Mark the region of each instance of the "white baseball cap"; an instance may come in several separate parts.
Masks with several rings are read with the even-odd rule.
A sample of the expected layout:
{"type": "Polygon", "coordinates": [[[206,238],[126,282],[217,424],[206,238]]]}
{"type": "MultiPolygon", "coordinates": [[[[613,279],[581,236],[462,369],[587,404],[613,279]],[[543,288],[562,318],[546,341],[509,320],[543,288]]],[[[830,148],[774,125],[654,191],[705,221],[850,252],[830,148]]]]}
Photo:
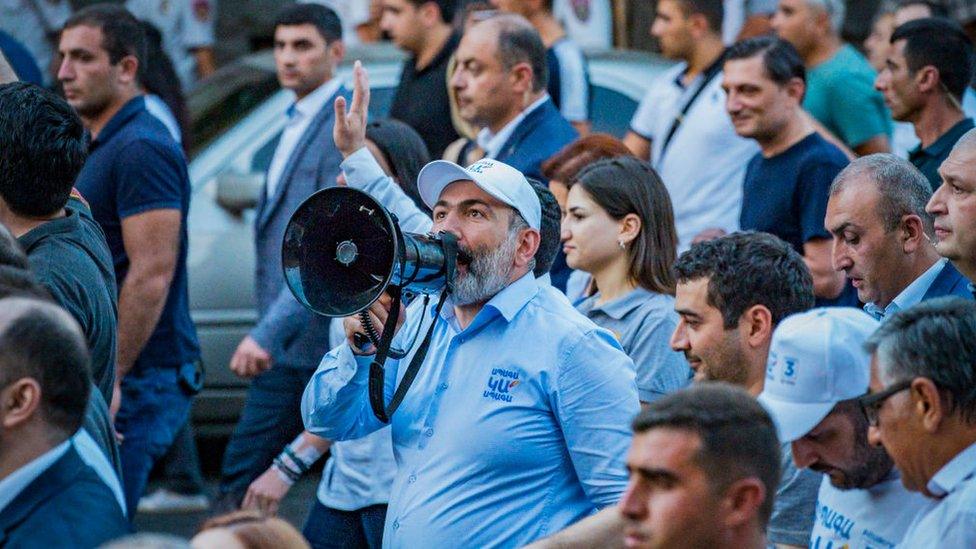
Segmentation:
{"type": "Polygon", "coordinates": [[[520,171],[504,163],[490,159],[482,159],[466,168],[448,161],[439,160],[428,163],[419,173],[417,181],[419,194],[426,205],[433,209],[444,189],[453,182],[464,180],[470,180],[487,193],[520,213],[530,227],[539,230],[541,226],[541,207],[538,196],[525,177],[520,171]]]}
{"type": "Polygon", "coordinates": [[[870,355],[864,349],[865,340],[878,328],[879,322],[859,308],[818,308],[788,317],[782,321],[773,334],[763,391],[758,398],[770,413],[776,424],[779,438],[783,442],[790,442],[806,435],[826,417],[837,403],[858,397],[867,392],[870,378],[870,355]]]}

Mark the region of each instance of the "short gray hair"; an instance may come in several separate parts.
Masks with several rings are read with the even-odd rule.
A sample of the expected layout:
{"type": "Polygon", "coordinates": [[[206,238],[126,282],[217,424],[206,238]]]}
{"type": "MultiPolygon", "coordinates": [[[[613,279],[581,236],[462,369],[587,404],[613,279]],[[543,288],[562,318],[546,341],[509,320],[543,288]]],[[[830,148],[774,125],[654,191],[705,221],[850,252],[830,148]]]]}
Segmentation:
{"type": "Polygon", "coordinates": [[[497,45],[499,59],[504,69],[509,70],[519,63],[528,63],[533,71],[533,92],[539,92],[545,89],[548,83],[548,67],[546,53],[546,48],[537,30],[523,16],[505,13],[493,16],[478,25],[493,25],[497,34],[497,45]]]}
{"type": "Polygon", "coordinates": [[[950,413],[958,413],[966,424],[976,424],[976,303],[959,297],[946,297],[926,301],[895,314],[872,335],[865,344],[867,351],[876,355],[882,378],[890,383],[920,377],[930,379],[947,398],[950,413]]]}
{"type": "Polygon", "coordinates": [[[916,215],[922,220],[924,232],[929,236],[934,235],[933,217],[925,209],[932,193],[930,183],[918,169],[907,161],[887,153],[878,153],[855,159],[836,176],[829,191],[831,197],[851,187],[863,177],[870,178],[879,194],[878,214],[887,233],[896,229],[905,215],[916,215]]]}
{"type": "Polygon", "coordinates": [[[840,34],[844,25],[846,13],[846,5],[844,0],[806,0],[808,5],[822,10],[826,12],[830,19],[832,29],[838,34],[840,34]]]}
{"type": "MultiPolygon", "coordinates": [[[[512,208],[511,210],[512,214],[509,223],[507,238],[514,238],[523,230],[529,229],[531,228],[520,212],[512,208]]],[[[534,271],[537,262],[536,257],[533,257],[528,264],[528,268],[530,272],[534,271]]]]}

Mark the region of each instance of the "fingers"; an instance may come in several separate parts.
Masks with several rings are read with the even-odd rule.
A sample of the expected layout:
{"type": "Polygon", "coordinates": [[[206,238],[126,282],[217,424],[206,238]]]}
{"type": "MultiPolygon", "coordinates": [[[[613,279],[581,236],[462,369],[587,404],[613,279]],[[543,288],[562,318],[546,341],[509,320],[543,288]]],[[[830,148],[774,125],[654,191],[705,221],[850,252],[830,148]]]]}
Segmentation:
{"type": "Polygon", "coordinates": [[[253,487],[249,487],[241,504],[241,510],[247,510],[256,507],[255,495],[253,487]]]}
{"type": "Polygon", "coordinates": [[[370,97],[367,74],[360,61],[357,60],[354,64],[353,72],[354,80],[354,87],[352,103],[350,109],[350,113],[354,114],[358,117],[365,119],[370,97]]]}
{"type": "Polygon", "coordinates": [[[334,102],[335,119],[337,122],[336,127],[338,128],[339,125],[338,122],[344,121],[346,116],[346,101],[344,97],[340,95],[334,102]]]}

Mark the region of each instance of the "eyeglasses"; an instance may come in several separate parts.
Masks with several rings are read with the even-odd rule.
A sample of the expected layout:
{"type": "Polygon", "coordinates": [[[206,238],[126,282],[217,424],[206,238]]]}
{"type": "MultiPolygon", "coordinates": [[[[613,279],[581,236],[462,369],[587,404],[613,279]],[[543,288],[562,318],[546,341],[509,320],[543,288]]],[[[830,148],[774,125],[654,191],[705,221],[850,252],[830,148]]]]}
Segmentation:
{"type": "Polygon", "coordinates": [[[911,387],[915,378],[910,378],[896,383],[877,393],[870,394],[860,397],[858,401],[864,414],[867,419],[870,426],[877,427],[879,414],[880,409],[885,401],[892,396],[911,387]]]}

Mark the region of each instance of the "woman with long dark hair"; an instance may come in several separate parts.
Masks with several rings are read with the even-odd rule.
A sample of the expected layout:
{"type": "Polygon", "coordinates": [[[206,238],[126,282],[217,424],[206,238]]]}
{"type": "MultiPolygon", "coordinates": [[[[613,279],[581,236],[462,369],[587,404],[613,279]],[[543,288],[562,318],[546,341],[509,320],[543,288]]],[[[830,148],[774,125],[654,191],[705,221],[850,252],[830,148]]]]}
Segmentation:
{"type": "Polygon", "coordinates": [[[692,373],[682,354],[670,350],[669,341],[678,320],[673,308],[676,281],[671,268],[676,258],[677,238],[672,207],[668,192],[658,176],[648,164],[634,157],[620,157],[593,162],[567,183],[569,188],[562,228],[562,238],[568,266],[591,274],[597,291],[576,307],[598,325],[612,331],[635,364],[640,400],[646,403],[685,386],[690,380],[692,373]]]}

